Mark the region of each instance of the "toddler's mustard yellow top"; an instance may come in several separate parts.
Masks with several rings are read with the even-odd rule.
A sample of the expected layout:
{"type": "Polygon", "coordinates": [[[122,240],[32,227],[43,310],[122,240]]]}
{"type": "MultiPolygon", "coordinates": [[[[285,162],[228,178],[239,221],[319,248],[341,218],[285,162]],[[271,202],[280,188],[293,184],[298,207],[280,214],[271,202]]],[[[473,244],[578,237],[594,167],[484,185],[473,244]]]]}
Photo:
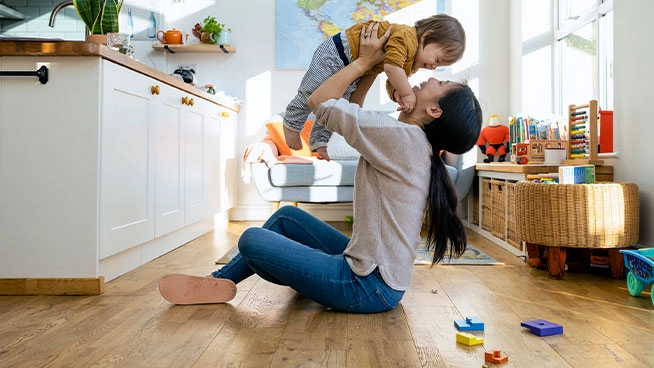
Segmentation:
{"type": "MultiPolygon", "coordinates": [[[[405,70],[408,77],[414,74],[417,70],[413,66],[418,48],[418,41],[416,27],[400,24],[392,24],[392,28],[390,36],[384,48],[385,54],[384,61],[376,65],[367,72],[366,75],[376,75],[384,72],[384,65],[387,64],[398,66],[405,70]]],[[[369,25],[371,22],[360,23],[348,28],[345,32],[348,38],[353,59],[358,58],[359,50],[359,41],[360,33],[364,25],[369,25]]],[[[382,36],[391,25],[389,21],[383,21],[379,23],[378,36],[382,36]]],[[[390,97],[393,99],[393,86],[387,81],[386,87],[390,97]]]]}

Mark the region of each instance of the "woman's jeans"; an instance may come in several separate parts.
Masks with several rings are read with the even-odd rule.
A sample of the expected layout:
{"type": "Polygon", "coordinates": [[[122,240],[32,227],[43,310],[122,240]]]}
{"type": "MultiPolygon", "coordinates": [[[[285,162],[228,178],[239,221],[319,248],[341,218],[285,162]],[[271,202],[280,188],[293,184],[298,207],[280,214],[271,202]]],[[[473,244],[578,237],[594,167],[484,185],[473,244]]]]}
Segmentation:
{"type": "Polygon", "coordinates": [[[367,276],[358,276],[352,272],[343,253],[350,239],[344,234],[317,218],[294,206],[284,206],[275,212],[261,228],[249,228],[241,236],[238,243],[239,253],[227,264],[211,275],[215,277],[229,279],[237,283],[256,273],[263,279],[276,284],[288,286],[305,296],[323,305],[339,311],[358,313],[372,313],[385,311],[395,308],[405,292],[394,290],[386,285],[377,269],[367,276]]]}

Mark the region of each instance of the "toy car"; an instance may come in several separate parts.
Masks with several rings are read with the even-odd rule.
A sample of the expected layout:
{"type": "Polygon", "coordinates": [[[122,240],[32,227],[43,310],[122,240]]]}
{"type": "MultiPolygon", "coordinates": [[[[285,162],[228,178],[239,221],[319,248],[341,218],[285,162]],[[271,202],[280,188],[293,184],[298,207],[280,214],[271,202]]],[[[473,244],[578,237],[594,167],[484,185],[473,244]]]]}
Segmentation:
{"type": "MultiPolygon", "coordinates": [[[[643,248],[636,250],[620,250],[620,253],[624,253],[624,261],[625,265],[629,270],[627,277],[627,284],[630,295],[637,297],[641,295],[642,290],[649,284],[654,284],[654,248],[643,248]]],[[[654,291],[650,291],[652,303],[654,306],[654,291]]]]}

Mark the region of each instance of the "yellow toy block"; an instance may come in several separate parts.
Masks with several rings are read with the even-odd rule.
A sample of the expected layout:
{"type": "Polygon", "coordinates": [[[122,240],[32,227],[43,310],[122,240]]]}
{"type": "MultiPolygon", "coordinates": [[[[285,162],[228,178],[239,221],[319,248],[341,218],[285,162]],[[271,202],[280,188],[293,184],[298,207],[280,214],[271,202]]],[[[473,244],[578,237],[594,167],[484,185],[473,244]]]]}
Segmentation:
{"type": "Polygon", "coordinates": [[[482,344],[484,341],[484,339],[468,333],[461,332],[456,334],[456,338],[457,342],[471,346],[474,345],[482,344]]]}

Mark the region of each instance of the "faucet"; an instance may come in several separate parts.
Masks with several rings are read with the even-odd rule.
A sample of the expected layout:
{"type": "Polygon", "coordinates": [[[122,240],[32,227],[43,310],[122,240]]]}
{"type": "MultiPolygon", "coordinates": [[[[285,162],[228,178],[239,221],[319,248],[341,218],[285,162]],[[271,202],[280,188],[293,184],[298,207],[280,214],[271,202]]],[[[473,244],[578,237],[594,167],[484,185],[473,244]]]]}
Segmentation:
{"type": "Polygon", "coordinates": [[[55,6],[50,16],[49,22],[49,26],[54,28],[55,22],[56,15],[65,7],[74,5],[72,0],[68,0],[62,2],[55,6]]]}

